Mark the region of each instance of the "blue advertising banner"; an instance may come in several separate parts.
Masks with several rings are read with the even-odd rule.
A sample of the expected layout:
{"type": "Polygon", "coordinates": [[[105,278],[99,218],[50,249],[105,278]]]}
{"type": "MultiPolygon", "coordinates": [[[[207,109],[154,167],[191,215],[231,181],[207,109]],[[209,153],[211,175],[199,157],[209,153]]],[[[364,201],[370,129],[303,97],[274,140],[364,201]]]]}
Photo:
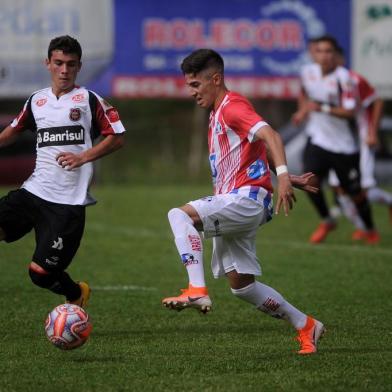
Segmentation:
{"type": "Polygon", "coordinates": [[[182,59],[194,49],[208,47],[216,50],[224,57],[226,74],[229,85],[250,96],[290,98],[297,95],[299,87],[297,76],[300,66],[309,61],[307,50],[307,40],[328,33],[336,37],[346,52],[350,54],[351,10],[351,0],[345,0],[206,0],[192,1],[184,0],[128,2],[123,0],[116,0],[115,5],[115,47],[112,65],[94,86],[97,89],[118,97],[157,96],[186,96],[179,68],[182,59]]]}
{"type": "Polygon", "coordinates": [[[105,96],[128,97],[183,97],[187,96],[179,66],[183,58],[196,48],[207,47],[217,50],[225,59],[226,79],[229,86],[250,97],[269,97],[292,98],[298,95],[299,85],[297,76],[300,66],[309,61],[307,50],[308,40],[326,33],[334,34],[346,52],[350,54],[351,30],[351,0],[148,0],[138,1],[116,0],[59,0],[55,2],[38,0],[2,0],[0,12],[0,97],[26,97],[33,91],[45,87],[50,81],[44,62],[49,41],[56,36],[68,34],[77,38],[83,46],[83,66],[78,81],[105,96]]]}

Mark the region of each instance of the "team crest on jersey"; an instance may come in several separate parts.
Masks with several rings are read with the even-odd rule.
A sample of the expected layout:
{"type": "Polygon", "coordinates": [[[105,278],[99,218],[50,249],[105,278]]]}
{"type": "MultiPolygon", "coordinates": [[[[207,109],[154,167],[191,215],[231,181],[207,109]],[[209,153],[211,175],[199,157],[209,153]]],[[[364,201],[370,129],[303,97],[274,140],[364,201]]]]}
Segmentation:
{"type": "Polygon", "coordinates": [[[80,108],[71,108],[70,111],[69,117],[71,121],[76,121],[80,120],[81,116],[81,112],[80,108]]]}
{"type": "Polygon", "coordinates": [[[82,94],[77,94],[72,97],[72,101],[76,102],[80,102],[84,100],[84,94],[80,93],[82,94]]]}
{"type": "Polygon", "coordinates": [[[38,99],[36,102],[36,104],[39,108],[40,107],[46,104],[47,102],[47,98],[40,98],[42,99],[38,99]]]}
{"type": "Polygon", "coordinates": [[[222,127],[220,123],[218,122],[220,121],[217,121],[214,128],[214,132],[218,135],[223,133],[222,127]]]}
{"type": "Polygon", "coordinates": [[[109,119],[110,122],[113,123],[119,121],[119,115],[116,109],[112,107],[110,109],[106,110],[106,114],[109,119]]]}
{"type": "Polygon", "coordinates": [[[255,179],[261,178],[266,172],[266,167],[263,161],[264,160],[258,159],[250,165],[247,170],[247,174],[250,178],[255,179]]]}

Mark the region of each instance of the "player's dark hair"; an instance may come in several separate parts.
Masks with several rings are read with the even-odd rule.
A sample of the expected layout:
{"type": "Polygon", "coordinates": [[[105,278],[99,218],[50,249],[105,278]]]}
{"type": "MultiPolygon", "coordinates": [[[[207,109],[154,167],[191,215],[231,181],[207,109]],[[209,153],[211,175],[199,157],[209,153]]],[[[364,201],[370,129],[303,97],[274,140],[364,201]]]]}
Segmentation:
{"type": "Polygon", "coordinates": [[[224,62],[222,57],[218,53],[211,49],[198,49],[189,55],[182,61],[181,65],[181,69],[184,74],[197,74],[202,71],[209,68],[214,68],[223,75],[224,69],[224,62]]]}
{"type": "Polygon", "coordinates": [[[76,54],[81,61],[82,54],[82,50],[80,45],[78,41],[74,38],[68,35],[63,35],[65,36],[60,36],[55,38],[51,40],[48,49],[48,59],[50,60],[53,50],[60,50],[64,52],[62,53],[69,54],[76,54]]]}
{"type": "Polygon", "coordinates": [[[335,51],[338,51],[339,45],[337,41],[333,36],[329,35],[324,35],[319,37],[314,41],[318,43],[322,42],[326,42],[330,43],[332,47],[333,47],[335,51]]]}

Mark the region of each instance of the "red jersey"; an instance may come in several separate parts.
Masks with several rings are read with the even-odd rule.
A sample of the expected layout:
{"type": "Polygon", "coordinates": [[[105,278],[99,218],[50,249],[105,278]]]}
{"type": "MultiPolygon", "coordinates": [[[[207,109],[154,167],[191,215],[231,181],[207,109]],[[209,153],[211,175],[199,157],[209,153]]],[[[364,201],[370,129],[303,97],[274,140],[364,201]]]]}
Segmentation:
{"type": "Polygon", "coordinates": [[[356,119],[359,130],[359,133],[362,140],[365,140],[368,134],[369,128],[371,121],[372,109],[371,104],[377,99],[377,95],[375,90],[373,86],[361,75],[355,72],[350,70],[350,74],[355,83],[356,95],[358,109],[356,113],[356,119]]]}
{"type": "Polygon", "coordinates": [[[254,193],[261,187],[272,193],[272,187],[266,149],[264,142],[255,138],[255,134],[259,128],[267,124],[255,111],[249,101],[238,93],[228,92],[216,110],[210,113],[210,117],[208,137],[209,145],[209,157],[215,194],[223,194],[232,192],[244,187],[249,187],[249,191],[254,193]]]}

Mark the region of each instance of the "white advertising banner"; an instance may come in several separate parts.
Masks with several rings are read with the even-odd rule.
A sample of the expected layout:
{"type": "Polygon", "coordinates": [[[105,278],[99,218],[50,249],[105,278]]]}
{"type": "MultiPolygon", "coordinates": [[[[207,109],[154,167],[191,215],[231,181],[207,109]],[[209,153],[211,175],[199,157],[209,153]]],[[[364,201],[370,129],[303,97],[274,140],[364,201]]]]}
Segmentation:
{"type": "Polygon", "coordinates": [[[81,44],[83,53],[82,57],[83,67],[77,82],[83,85],[100,73],[111,62],[114,50],[114,6],[112,0],[1,0],[0,15],[0,97],[7,98],[26,96],[36,90],[46,87],[49,82],[49,74],[45,66],[44,61],[47,56],[47,50],[50,40],[55,37],[67,34],[77,39],[81,44]]]}
{"type": "Polygon", "coordinates": [[[392,0],[353,0],[352,33],[353,42],[352,51],[353,69],[363,75],[376,87],[380,97],[392,99],[392,78],[391,74],[392,66],[392,0]]]}

